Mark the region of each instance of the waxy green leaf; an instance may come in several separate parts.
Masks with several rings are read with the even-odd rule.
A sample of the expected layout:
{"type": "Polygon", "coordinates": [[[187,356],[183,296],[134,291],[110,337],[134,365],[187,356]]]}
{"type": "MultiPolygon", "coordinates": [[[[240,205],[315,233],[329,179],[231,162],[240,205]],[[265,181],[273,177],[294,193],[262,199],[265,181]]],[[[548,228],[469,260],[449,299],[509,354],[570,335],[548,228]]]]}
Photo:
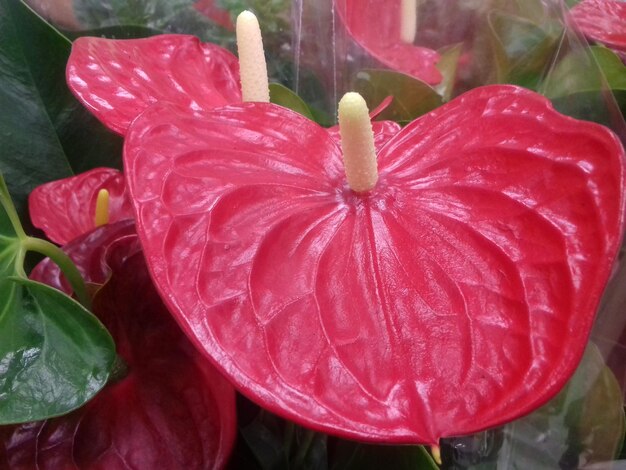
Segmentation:
{"type": "Polygon", "coordinates": [[[371,109],[379,105],[388,95],[394,98],[390,105],[375,118],[378,120],[390,120],[404,122],[410,121],[438,107],[443,103],[440,95],[429,85],[417,79],[405,74],[386,70],[371,70],[362,70],[357,74],[353,86],[353,90],[360,93],[365,99],[371,109]]]}
{"type": "Polygon", "coordinates": [[[113,340],[98,320],[79,304],[57,290],[36,282],[16,277],[0,279],[0,298],[5,299],[0,310],[0,425],[38,420],[63,414],[79,407],[97,393],[106,383],[115,356],[113,340]]]}
{"type": "Polygon", "coordinates": [[[69,41],[46,23],[19,0],[0,0],[0,110],[0,146],[2,153],[0,168],[8,182],[20,216],[26,221],[26,198],[30,191],[39,184],[71,175],[98,166],[119,166],[121,151],[121,139],[108,131],[92,117],[72,95],[65,84],[65,65],[68,59],[71,45],[69,41]]]}
{"type": "Polygon", "coordinates": [[[0,176],[0,425],[44,419],[66,413],[82,405],[105,385],[115,357],[115,347],[112,339],[100,322],[87,310],[73,299],[54,289],[26,278],[23,268],[24,255],[36,242],[24,234],[4,183],[0,176]]]}

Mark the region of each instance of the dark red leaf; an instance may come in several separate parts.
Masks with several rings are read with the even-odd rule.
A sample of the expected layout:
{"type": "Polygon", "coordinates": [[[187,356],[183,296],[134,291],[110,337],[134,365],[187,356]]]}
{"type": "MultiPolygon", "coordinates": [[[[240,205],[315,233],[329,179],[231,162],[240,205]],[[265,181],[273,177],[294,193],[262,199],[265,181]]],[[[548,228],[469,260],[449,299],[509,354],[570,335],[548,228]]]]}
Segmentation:
{"type": "Polygon", "coordinates": [[[605,45],[614,50],[621,56],[623,60],[626,59],[626,2],[615,0],[583,0],[571,9],[570,14],[572,18],[585,36],[591,40],[605,45]]]}
{"type": "Polygon", "coordinates": [[[132,40],[113,40],[91,37],[81,37],[74,42],[67,68],[67,79],[69,87],[81,102],[110,129],[123,135],[131,121],[150,105],[156,102],[169,102],[186,108],[191,112],[241,101],[238,61],[230,52],[216,45],[201,43],[196,37],[183,35],[161,35],[148,38],[132,40]]]}
{"type": "Polygon", "coordinates": [[[65,244],[77,237],[91,231],[95,228],[95,215],[97,194],[101,188],[109,191],[109,222],[115,222],[133,217],[131,204],[125,190],[123,175],[119,171],[109,168],[97,168],[78,175],[44,184],[34,189],[29,196],[29,210],[32,222],[34,226],[43,230],[49,239],[59,244],[65,244]]]}
{"type": "Polygon", "coordinates": [[[361,0],[334,0],[334,7],[344,24],[346,29],[356,42],[375,58],[383,64],[394,70],[405,73],[433,85],[441,82],[442,76],[436,66],[440,58],[439,54],[434,50],[403,42],[400,36],[401,0],[389,0],[365,3],[361,0]]]}
{"type": "Polygon", "coordinates": [[[440,437],[472,433],[513,419],[536,408],[557,393],[575,369],[585,347],[591,325],[620,241],[624,209],[624,152],[617,138],[604,127],[559,115],[545,98],[519,87],[497,86],[476,89],[409,124],[378,150],[380,181],[369,194],[357,195],[347,188],[338,144],[322,127],[282,107],[258,104],[231,105],[193,117],[183,109],[152,107],[130,127],[125,148],[127,184],[135,202],[138,231],[156,286],[187,334],[214,359],[243,392],[274,412],[325,432],[374,441],[436,443],[440,437]]]}
{"type": "MultiPolygon", "coordinates": [[[[116,383],[110,384],[84,407],[66,416],[42,422],[0,429],[0,463],[7,462],[6,468],[13,470],[100,469],[194,469],[223,468],[233,445],[236,430],[234,392],[230,385],[192,346],[173,320],[162,303],[150,280],[136,235],[129,234],[129,221],[98,228],[99,236],[89,234],[70,243],[65,249],[76,261],[88,263],[80,266],[90,282],[99,282],[100,272],[91,277],[90,265],[107,265],[113,274],[94,299],[93,311],[110,331],[116,342],[118,353],[128,364],[128,375],[116,383]],[[99,243],[108,239],[108,250],[103,250],[99,243]]],[[[58,277],[53,268],[43,267],[37,279],[55,284],[58,277]]]]}

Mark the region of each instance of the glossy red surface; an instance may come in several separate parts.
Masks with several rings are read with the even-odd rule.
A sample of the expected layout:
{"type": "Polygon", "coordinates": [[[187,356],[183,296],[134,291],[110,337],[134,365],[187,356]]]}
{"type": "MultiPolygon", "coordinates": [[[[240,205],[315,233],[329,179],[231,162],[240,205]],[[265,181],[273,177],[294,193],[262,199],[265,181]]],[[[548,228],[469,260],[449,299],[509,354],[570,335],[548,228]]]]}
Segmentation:
{"type": "Polygon", "coordinates": [[[201,43],[196,37],[184,35],[161,35],[143,39],[129,40],[114,40],[91,37],[80,37],[74,41],[66,72],[69,87],[81,102],[110,129],[123,135],[131,121],[150,105],[159,102],[168,102],[194,111],[241,101],[238,61],[229,51],[213,44],[201,43]]]}
{"type": "MultiPolygon", "coordinates": [[[[134,470],[155,469],[215,469],[224,468],[235,438],[236,426],[234,389],[191,345],[169,314],[151,283],[136,235],[132,233],[132,223],[128,221],[103,227],[72,242],[64,248],[87,276],[87,281],[100,283],[101,269],[92,267],[106,264],[110,271],[110,279],[94,297],[93,310],[115,338],[118,353],[128,364],[128,375],[119,381],[109,385],[84,407],[66,416],[41,422],[0,428],[0,466],[9,470],[53,470],[62,469],[101,470],[120,469],[134,470]]],[[[35,279],[57,285],[59,270],[47,261],[36,270],[35,279]]]]}
{"type": "Polygon", "coordinates": [[[592,41],[600,43],[616,51],[622,57],[622,61],[626,59],[626,5],[623,1],[611,0],[583,0],[572,8],[570,12],[571,17],[575,22],[585,36],[592,41]]]}
{"type": "Polygon", "coordinates": [[[97,194],[101,188],[109,191],[109,223],[133,217],[132,206],[125,189],[125,184],[123,176],[119,171],[109,168],[97,168],[78,175],[44,184],[34,189],[29,196],[29,212],[33,225],[42,230],[50,240],[62,245],[94,229],[95,225],[95,215],[97,194]]]}
{"type": "Polygon", "coordinates": [[[403,42],[400,37],[400,14],[401,0],[334,0],[334,7],[348,32],[359,45],[380,62],[391,69],[408,74],[428,83],[434,85],[441,82],[442,76],[436,66],[440,58],[439,54],[434,50],[403,42]]]}
{"type": "Polygon", "coordinates": [[[604,127],[559,115],[545,98],[512,85],[474,89],[406,126],[379,149],[379,183],[366,195],[355,195],[346,186],[339,146],[326,130],[287,109],[267,104],[232,105],[192,115],[184,108],[153,106],[132,124],[126,139],[125,160],[128,188],[135,202],[137,227],[153,279],[169,308],[198,347],[205,351],[244,393],[272,411],[319,430],[369,441],[436,443],[440,437],[467,434],[507,422],[538,407],[558,392],[573,372],[581,356],[621,238],[624,207],[624,150],[614,135],[604,127]]]}

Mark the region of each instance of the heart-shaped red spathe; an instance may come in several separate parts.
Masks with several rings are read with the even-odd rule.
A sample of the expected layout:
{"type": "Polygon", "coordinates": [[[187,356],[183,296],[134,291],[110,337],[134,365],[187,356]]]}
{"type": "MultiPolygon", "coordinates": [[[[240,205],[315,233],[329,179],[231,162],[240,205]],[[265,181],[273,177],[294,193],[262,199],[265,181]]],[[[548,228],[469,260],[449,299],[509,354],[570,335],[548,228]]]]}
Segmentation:
{"type": "Polygon", "coordinates": [[[434,50],[403,42],[400,35],[401,27],[401,0],[367,0],[334,0],[334,7],[348,32],[361,47],[383,64],[394,70],[413,76],[432,85],[440,83],[442,76],[436,65],[441,56],[434,50]]]}
{"type": "MultiPolygon", "coordinates": [[[[77,264],[89,282],[100,283],[104,279],[99,265],[108,267],[107,281],[94,297],[93,310],[114,337],[118,353],[128,364],[128,375],[117,382],[110,384],[85,406],[69,415],[41,422],[0,429],[0,462],[6,462],[7,468],[53,470],[61,468],[100,469],[120,468],[141,470],[150,468],[179,469],[217,469],[225,466],[235,439],[236,425],[234,389],[204,357],[194,349],[168,313],[152,284],[130,220],[102,227],[71,242],[64,249],[77,264]]],[[[33,278],[57,286],[60,275],[58,268],[47,260],[35,269],[33,278]]]]}
{"type": "Polygon", "coordinates": [[[160,35],[148,38],[131,40],[115,40],[91,37],[82,37],[74,41],[66,72],[68,85],[77,98],[99,119],[114,132],[124,135],[131,121],[149,106],[157,102],[166,102],[187,108],[193,111],[241,101],[238,60],[227,50],[213,44],[200,42],[197,37],[185,35],[160,35]]]}
{"type": "Polygon", "coordinates": [[[63,179],[50,182],[37,187],[29,194],[29,211],[33,225],[43,230],[49,239],[59,244],[65,244],[77,237],[91,231],[95,228],[95,221],[96,203],[98,192],[102,189],[106,189],[109,194],[109,202],[108,206],[109,222],[115,222],[133,217],[132,206],[125,189],[124,177],[119,171],[109,168],[97,168],[81,174],[63,179]]]}
{"type": "Polygon", "coordinates": [[[379,180],[375,189],[366,195],[355,195],[346,185],[339,146],[325,129],[281,107],[258,104],[233,105],[192,116],[184,110],[154,106],[132,124],[124,144],[127,183],[135,205],[138,231],[154,281],[170,309],[197,346],[205,351],[244,393],[272,411],[319,430],[369,441],[436,443],[440,437],[471,433],[512,420],[534,409],[556,394],[573,372],[581,356],[621,238],[624,207],[624,151],[615,136],[604,127],[559,115],[544,97],[513,86],[493,86],[473,90],[406,126],[378,150],[379,180]]]}
{"type": "Polygon", "coordinates": [[[572,8],[570,12],[571,17],[575,22],[585,36],[591,40],[601,43],[614,50],[625,60],[626,58],[626,5],[623,1],[609,0],[583,0],[572,8]]]}

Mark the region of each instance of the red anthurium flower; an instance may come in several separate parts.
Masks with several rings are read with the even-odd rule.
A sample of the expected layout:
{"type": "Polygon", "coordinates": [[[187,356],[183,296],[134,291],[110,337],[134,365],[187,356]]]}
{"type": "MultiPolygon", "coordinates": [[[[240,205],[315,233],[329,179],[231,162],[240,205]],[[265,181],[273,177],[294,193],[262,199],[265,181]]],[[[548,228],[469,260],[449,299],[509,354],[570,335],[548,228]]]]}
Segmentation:
{"type": "Polygon", "coordinates": [[[157,102],[169,102],[193,111],[241,101],[238,61],[230,52],[216,45],[201,43],[196,37],[183,35],[161,35],[143,39],[129,40],[113,40],[91,37],[82,37],[74,41],[67,67],[67,79],[69,87],[81,102],[110,129],[123,135],[131,121],[150,105],[157,102]]]}
{"type": "MultiPolygon", "coordinates": [[[[102,227],[90,234],[75,240],[64,248],[79,263],[89,282],[100,282],[104,252],[111,274],[110,278],[94,298],[93,311],[106,326],[116,340],[118,352],[128,365],[128,374],[120,380],[110,384],[84,407],[66,416],[41,422],[0,429],[0,461],[10,469],[108,469],[119,468],[140,470],[149,468],[178,469],[223,468],[233,445],[236,430],[234,391],[228,382],[191,346],[162,303],[150,280],[136,235],[132,234],[132,221],[125,221],[102,227]],[[99,243],[108,239],[106,250],[99,243]]],[[[35,272],[36,279],[56,285],[60,273],[52,264],[45,262],[35,272]]]]}
{"type": "Polygon", "coordinates": [[[373,0],[334,0],[335,9],[341,18],[347,31],[361,47],[383,64],[393,69],[407,74],[433,85],[441,82],[442,76],[436,65],[440,58],[439,54],[434,50],[405,42],[401,37],[401,20],[402,16],[401,7],[402,0],[387,0],[383,1],[373,0]]]}
{"type": "Polygon", "coordinates": [[[618,140],[604,127],[559,115],[545,98],[515,86],[495,86],[476,89],[409,124],[378,150],[379,180],[373,191],[359,195],[347,188],[339,145],[322,127],[290,111],[267,103],[233,105],[193,115],[178,107],[153,106],[134,122],[126,136],[125,161],[128,187],[135,204],[138,233],[156,286],[185,331],[245,393],[270,410],[319,430],[372,441],[436,443],[441,436],[467,434],[514,419],[547,401],[563,386],[579,361],[621,237],[624,202],[624,152],[618,140]]]}
{"type": "Polygon", "coordinates": [[[572,18],[585,36],[591,40],[605,45],[614,50],[621,56],[623,60],[626,59],[626,2],[615,0],[583,0],[571,9],[570,13],[572,18]]]}
{"type": "Polygon", "coordinates": [[[234,26],[230,17],[230,13],[216,5],[216,0],[199,0],[194,3],[194,8],[199,12],[220,26],[228,30],[234,30],[234,26]]]}
{"type": "Polygon", "coordinates": [[[97,197],[99,190],[106,189],[109,195],[108,210],[109,223],[133,217],[131,203],[125,190],[125,184],[123,176],[119,171],[109,168],[98,168],[78,175],[44,184],[34,189],[29,196],[29,210],[32,222],[34,226],[43,230],[48,238],[59,244],[65,244],[77,237],[91,231],[96,227],[95,218],[97,197]]]}

